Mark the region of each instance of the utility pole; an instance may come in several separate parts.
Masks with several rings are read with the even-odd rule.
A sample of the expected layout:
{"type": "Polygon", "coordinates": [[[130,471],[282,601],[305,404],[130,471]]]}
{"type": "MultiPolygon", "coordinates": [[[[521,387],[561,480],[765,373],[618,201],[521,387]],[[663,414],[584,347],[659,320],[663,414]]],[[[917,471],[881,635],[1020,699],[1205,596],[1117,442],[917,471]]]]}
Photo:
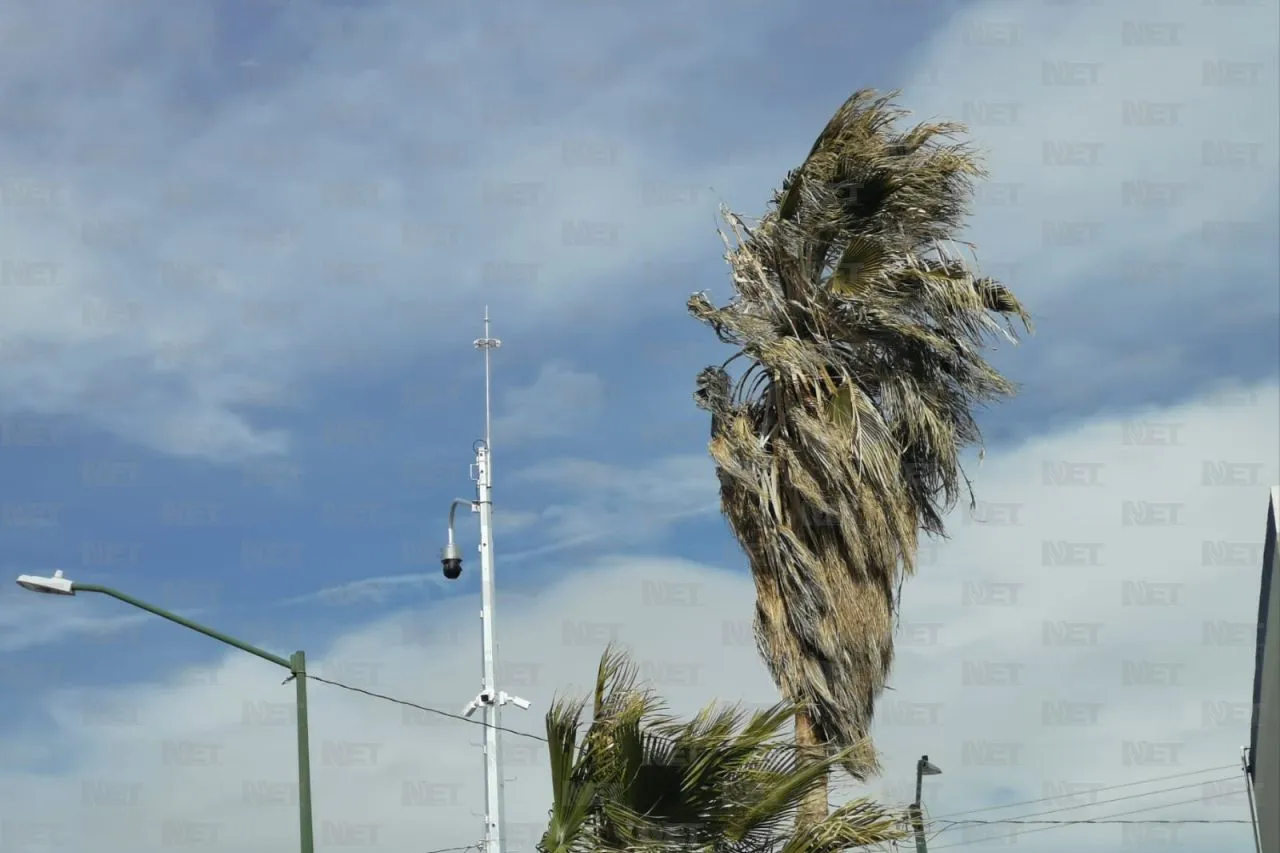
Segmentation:
{"type": "Polygon", "coordinates": [[[475,479],[477,486],[477,501],[455,500],[450,512],[449,537],[445,552],[446,577],[456,578],[461,569],[461,561],[454,544],[453,511],[459,504],[470,504],[472,511],[479,515],[480,531],[482,655],[482,690],[463,711],[468,718],[479,708],[483,708],[485,776],[485,853],[504,853],[503,784],[500,745],[500,707],[510,702],[527,711],[531,703],[498,689],[496,675],[496,649],[494,625],[494,558],[492,500],[491,415],[491,351],[501,346],[501,341],[490,336],[490,317],[486,306],[484,320],[484,336],[474,341],[474,346],[485,354],[485,438],[475,444],[475,479]]]}
{"type": "Polygon", "coordinates": [[[1246,746],[1241,748],[1242,767],[1246,789],[1246,797],[1249,805],[1250,819],[1254,840],[1256,853],[1263,853],[1258,823],[1255,793],[1253,785],[1253,767],[1250,747],[1246,746]]]}
{"type": "Polygon", "coordinates": [[[915,786],[915,798],[910,808],[910,814],[917,853],[927,853],[927,841],[925,836],[922,809],[922,791],[923,775],[939,775],[942,771],[930,762],[927,755],[923,755],[917,762],[915,786]]]}

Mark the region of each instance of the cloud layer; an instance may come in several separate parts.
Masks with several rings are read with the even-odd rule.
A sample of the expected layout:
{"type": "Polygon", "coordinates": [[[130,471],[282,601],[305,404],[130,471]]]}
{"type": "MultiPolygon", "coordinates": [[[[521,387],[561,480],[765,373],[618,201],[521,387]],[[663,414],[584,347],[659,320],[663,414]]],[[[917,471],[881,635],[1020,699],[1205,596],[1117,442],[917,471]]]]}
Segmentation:
{"type": "MultiPolygon", "coordinates": [[[[250,411],[281,407],[306,380],[360,373],[407,358],[482,294],[502,307],[506,329],[567,325],[580,303],[596,301],[597,281],[696,240],[712,241],[713,198],[692,189],[691,175],[603,106],[647,101],[656,121],[668,110],[647,71],[652,63],[672,71],[688,61],[694,47],[651,25],[622,28],[618,16],[566,6],[536,22],[495,9],[461,18],[442,8],[423,15],[411,4],[369,4],[361,8],[274,6],[247,12],[208,2],[183,10],[149,1],[125,16],[73,1],[7,7],[0,22],[15,42],[41,48],[5,52],[3,101],[12,135],[0,155],[6,223],[0,245],[5,265],[0,337],[7,349],[3,393],[6,408],[76,415],[166,453],[231,458],[286,450],[287,435],[255,424],[250,411]],[[555,32],[557,65],[537,68],[511,50],[514,41],[555,32]],[[608,60],[642,48],[648,60],[605,79],[590,73],[608,60]],[[518,93],[530,84],[541,89],[532,99],[518,93]],[[259,31],[256,41],[238,33],[251,25],[259,31]],[[489,63],[496,50],[513,62],[489,63]]],[[[736,161],[697,175],[698,186],[733,187],[759,171],[751,161],[736,161]]]]}
{"type": "MultiPolygon", "coordinates": [[[[898,664],[875,725],[887,772],[870,790],[894,802],[908,801],[915,758],[925,752],[944,772],[925,787],[937,846],[963,842],[977,852],[1007,844],[1011,834],[1044,827],[954,824],[1049,813],[1045,819],[1100,817],[1145,808],[1137,817],[1247,819],[1234,764],[1247,733],[1260,546],[1268,484],[1280,477],[1275,441],[1280,390],[1269,384],[1242,397],[1105,421],[990,456],[977,473],[978,510],[952,516],[953,539],[924,549],[921,572],[906,588],[898,664]],[[970,811],[1028,799],[1040,801],[1000,812],[970,811]]],[[[13,838],[93,839],[101,851],[144,851],[199,837],[249,852],[287,847],[294,839],[292,694],[268,665],[236,653],[172,675],[170,681],[85,690],[68,685],[44,696],[44,720],[28,732],[9,732],[0,791],[13,838]]],[[[500,685],[535,704],[530,712],[508,710],[503,724],[535,735],[552,695],[584,691],[604,643],[623,642],[675,709],[685,714],[715,697],[769,704],[775,693],[749,639],[753,589],[743,574],[665,556],[608,558],[529,595],[500,595],[500,685]]],[[[319,684],[311,685],[311,714],[317,830],[326,842],[430,849],[475,843],[480,832],[481,768],[474,727],[319,684]]],[[[455,598],[396,613],[312,651],[313,673],[455,713],[478,690],[474,616],[455,598]]],[[[1034,842],[1039,849],[1117,849],[1140,843],[1212,850],[1247,841],[1247,826],[1127,826],[1058,827],[1034,842]]],[[[537,742],[510,734],[505,741],[511,850],[531,850],[547,806],[546,756],[537,742]]],[[[850,796],[856,789],[841,783],[832,797],[850,796]]]]}
{"type": "MultiPolygon", "coordinates": [[[[1027,410],[1038,417],[1091,405],[1124,406],[1137,382],[1167,401],[1214,378],[1208,362],[1256,380],[1274,372],[1259,356],[1274,351],[1276,199],[1276,10],[1272,4],[1170,7],[1152,0],[1115,6],[981,4],[958,7],[935,33],[896,5],[875,10],[883,43],[852,67],[829,67],[830,42],[868,25],[864,14],[833,7],[821,33],[787,10],[752,6],[727,34],[715,9],[657,4],[642,14],[554,3],[536,17],[502,5],[458,13],[391,2],[301,7],[199,3],[177,7],[150,0],[123,16],[77,0],[7,6],[0,21],[12,47],[3,56],[5,123],[0,340],[8,368],[0,380],[4,410],[68,415],[166,453],[219,459],[277,453],[292,447],[285,412],[324,405],[324,383],[354,381],[435,357],[462,313],[493,303],[504,332],[549,345],[546,381],[584,403],[598,392],[555,371],[592,337],[613,341],[609,381],[624,383],[681,338],[673,323],[687,292],[724,281],[713,226],[718,201],[754,214],[836,104],[856,85],[905,85],[904,102],[921,115],[968,120],[993,169],[973,230],[987,267],[1017,285],[1041,320],[1043,339],[1019,359],[1019,374],[1073,380],[1042,382],[1027,410]],[[784,31],[808,59],[760,81],[757,48],[784,31]]],[[[562,431],[543,411],[518,429],[562,431]]]]}
{"type": "Polygon", "coordinates": [[[1170,401],[1185,393],[1188,382],[1200,388],[1228,365],[1233,374],[1252,379],[1273,375],[1280,309],[1273,286],[1280,274],[1272,247],[1280,237],[1277,61],[1275,4],[1171,4],[1141,1],[1121,4],[977,4],[963,8],[924,44],[913,59],[905,101],[917,114],[965,121],[988,160],[992,178],[980,189],[972,231],[983,267],[1012,284],[1039,318],[1039,337],[1004,362],[1027,384],[1040,415],[1125,407],[1134,399],[1170,401]]]}

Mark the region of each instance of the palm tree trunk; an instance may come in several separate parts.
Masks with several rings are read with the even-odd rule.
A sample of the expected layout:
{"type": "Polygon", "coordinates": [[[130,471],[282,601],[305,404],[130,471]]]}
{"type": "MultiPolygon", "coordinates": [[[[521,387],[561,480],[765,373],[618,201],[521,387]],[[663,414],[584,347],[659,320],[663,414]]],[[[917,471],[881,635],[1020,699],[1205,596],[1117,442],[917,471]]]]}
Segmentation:
{"type": "MultiPolygon", "coordinates": [[[[818,824],[828,816],[828,780],[824,779],[823,784],[808,794],[799,806],[796,816],[796,829],[800,830],[818,824]]],[[[795,715],[795,743],[802,753],[811,756],[815,760],[820,760],[825,754],[825,745],[818,741],[812,721],[807,711],[802,710],[795,715]]]]}

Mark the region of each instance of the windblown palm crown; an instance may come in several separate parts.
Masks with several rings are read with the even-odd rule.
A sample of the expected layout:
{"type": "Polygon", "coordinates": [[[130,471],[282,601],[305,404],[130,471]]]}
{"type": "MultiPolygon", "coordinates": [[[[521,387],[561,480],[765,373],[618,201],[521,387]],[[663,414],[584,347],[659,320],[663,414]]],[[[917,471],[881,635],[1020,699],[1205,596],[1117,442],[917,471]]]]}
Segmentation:
{"type": "Polygon", "coordinates": [[[803,164],[788,175],[766,215],[753,226],[728,211],[724,215],[734,239],[725,238],[735,294],[725,307],[715,307],[703,293],[690,297],[688,310],[738,351],[724,366],[707,368],[698,377],[697,403],[712,413],[711,453],[720,477],[722,509],[750,562],[757,590],[756,631],[760,650],[785,698],[804,709],[816,743],[832,748],[860,743],[865,738],[893,659],[893,621],[901,577],[913,571],[919,532],[943,535],[943,519],[967,483],[958,458],[962,449],[981,440],[971,412],[976,405],[1014,393],[1015,388],[985,361],[981,352],[987,334],[1000,331],[1014,341],[1013,317],[1031,331],[1026,312],[1006,286],[972,272],[953,241],[966,218],[974,180],[983,174],[971,149],[956,140],[962,126],[937,122],[899,131],[894,125],[906,114],[887,97],[860,90],[832,117],[803,164]],[[749,366],[735,383],[724,367],[744,356],[749,366]]]}
{"type": "Polygon", "coordinates": [[[796,832],[793,819],[801,801],[822,784],[831,764],[840,761],[858,763],[868,759],[866,747],[851,748],[820,762],[806,762],[786,739],[786,725],[794,712],[784,703],[748,716],[735,707],[708,706],[692,720],[679,721],[666,714],[663,703],[648,689],[637,685],[635,666],[624,656],[612,650],[601,658],[593,702],[557,701],[546,717],[553,797],[547,829],[538,847],[544,853],[840,853],[848,848],[889,843],[904,836],[902,815],[864,798],[847,803],[815,825],[796,832]],[[592,713],[585,727],[581,718],[589,706],[592,713]]]}

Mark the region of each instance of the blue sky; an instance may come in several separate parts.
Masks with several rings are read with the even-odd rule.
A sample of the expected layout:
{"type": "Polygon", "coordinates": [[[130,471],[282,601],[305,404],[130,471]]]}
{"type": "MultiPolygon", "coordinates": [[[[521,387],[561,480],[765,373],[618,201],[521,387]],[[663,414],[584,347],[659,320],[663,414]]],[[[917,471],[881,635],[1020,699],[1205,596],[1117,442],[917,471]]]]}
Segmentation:
{"type": "MultiPolygon", "coordinates": [[[[544,3],[461,6],[404,2],[136,2],[129,9],[63,0],[8,3],[0,14],[0,256],[7,266],[0,291],[1,563],[12,574],[53,571],[116,586],[283,651],[304,647],[317,656],[399,613],[450,614],[475,604],[476,572],[445,585],[436,562],[450,498],[470,496],[471,442],[482,433],[481,359],[471,346],[487,304],[504,347],[495,355],[495,444],[501,585],[516,611],[624,559],[685,560],[744,579],[741,557],[716,513],[704,418],[690,400],[694,373],[727,355],[683,310],[690,291],[728,292],[716,206],[754,215],[844,97],[857,87],[904,88],[902,103],[921,116],[967,119],[993,170],[971,228],[983,266],[1013,284],[1037,317],[1038,335],[992,357],[1025,387],[1018,400],[982,415],[992,454],[1012,455],[1159,409],[1266,413],[1278,372],[1275,3],[1203,5],[878,2],[850,5],[544,3]],[[1173,122],[1140,127],[1125,116],[1142,107],[1173,122]]],[[[106,600],[40,601],[0,585],[0,702],[14,738],[53,719],[56,689],[168,684],[178,667],[223,661],[216,645],[106,600]]],[[[430,687],[447,706],[462,705],[475,689],[471,676],[430,687]]],[[[40,772],[70,758],[36,754],[22,772],[40,772]]],[[[1278,479],[1262,429],[1263,481],[1278,479]]],[[[474,548],[474,523],[463,520],[461,544],[474,548]]]]}

